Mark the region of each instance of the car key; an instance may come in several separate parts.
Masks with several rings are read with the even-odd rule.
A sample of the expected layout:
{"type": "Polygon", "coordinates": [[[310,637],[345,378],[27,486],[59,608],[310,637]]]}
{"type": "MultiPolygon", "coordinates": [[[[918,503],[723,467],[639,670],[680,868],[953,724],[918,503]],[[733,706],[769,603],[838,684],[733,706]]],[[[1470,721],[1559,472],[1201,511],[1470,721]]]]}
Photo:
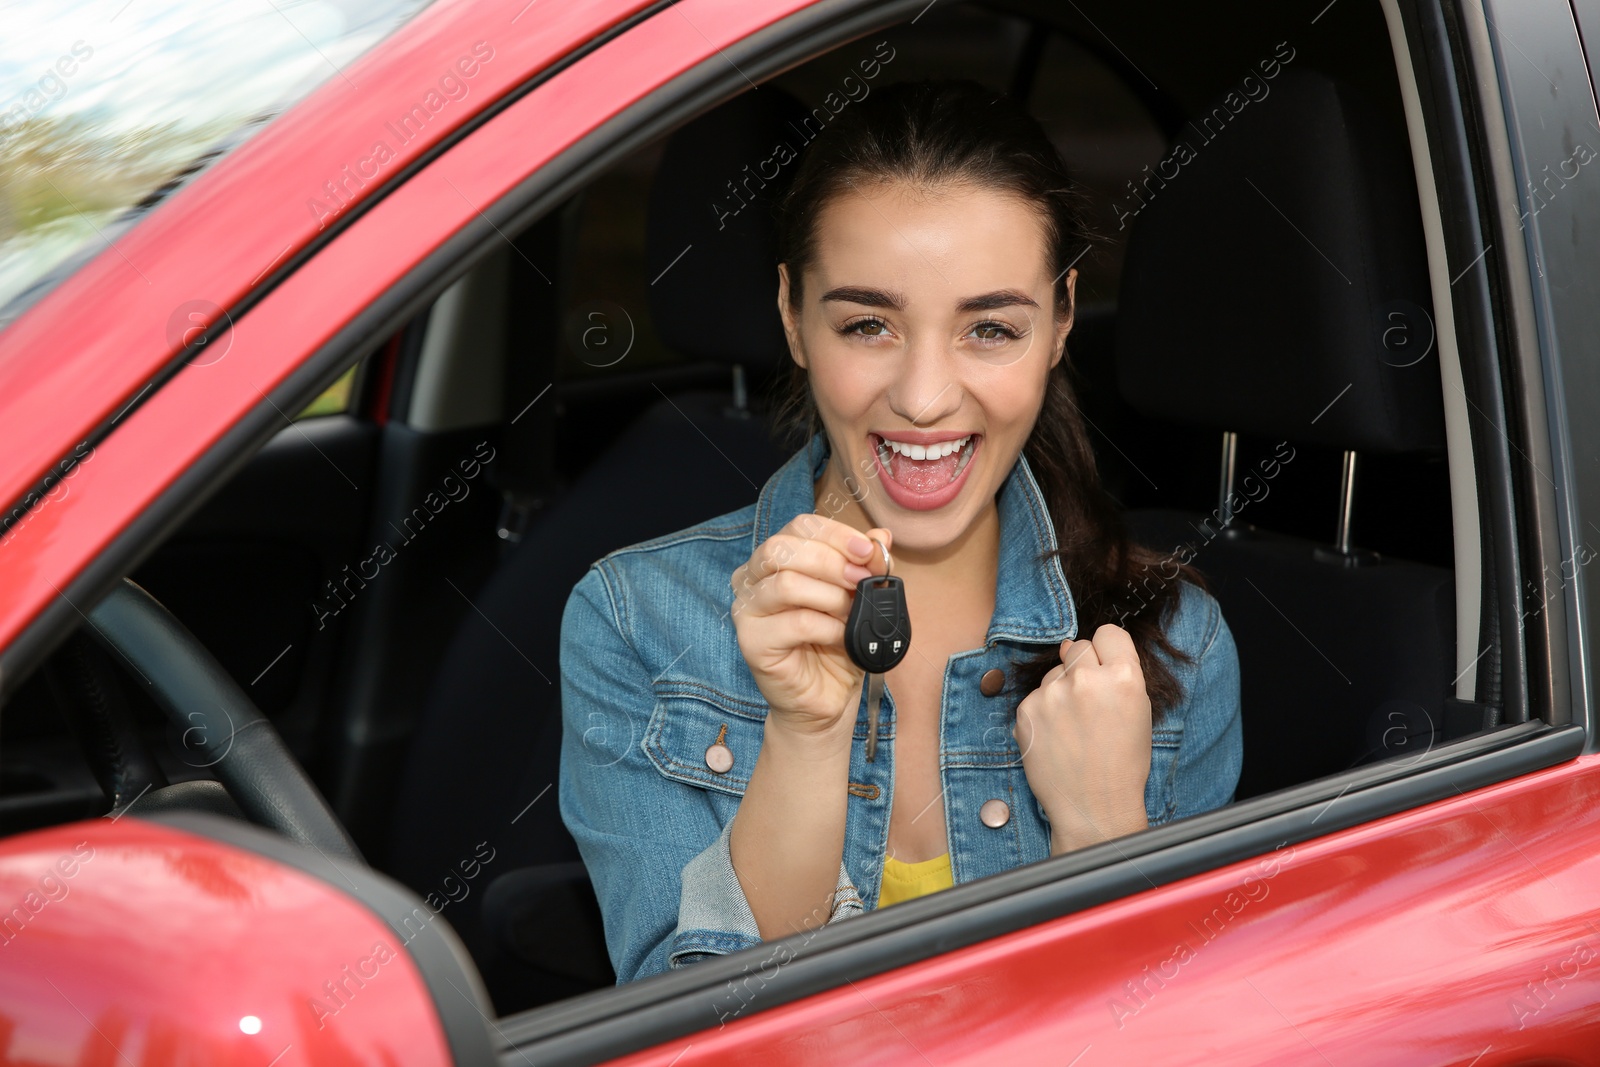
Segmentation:
{"type": "Polygon", "coordinates": [[[871,576],[860,580],[846,625],[845,643],[847,652],[854,663],[866,673],[868,716],[867,761],[874,761],[884,674],[902,661],[909,650],[910,624],[902,579],[889,574],[892,563],[888,550],[880,540],[872,539],[883,553],[886,571],[884,576],[871,576]]]}

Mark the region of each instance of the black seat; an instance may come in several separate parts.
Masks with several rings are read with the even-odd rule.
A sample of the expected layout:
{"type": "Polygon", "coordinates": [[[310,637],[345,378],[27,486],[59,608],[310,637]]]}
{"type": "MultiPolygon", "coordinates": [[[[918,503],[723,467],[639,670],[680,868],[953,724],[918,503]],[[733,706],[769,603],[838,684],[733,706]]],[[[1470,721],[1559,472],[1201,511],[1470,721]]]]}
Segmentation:
{"type": "MultiPolygon", "coordinates": [[[[1146,188],[1127,250],[1117,321],[1118,382],[1125,398],[1147,417],[1257,438],[1345,450],[1346,483],[1326,486],[1329,541],[1337,543],[1335,514],[1341,514],[1343,542],[1332,547],[1251,527],[1248,500],[1270,489],[1259,470],[1235,471],[1240,515],[1219,535],[1227,515],[1145,510],[1128,515],[1136,539],[1164,553],[1192,545],[1194,563],[1211,582],[1237,643],[1241,667],[1245,754],[1239,799],[1347,769],[1361,762],[1419,751],[1438,733],[1456,669],[1454,581],[1450,569],[1364,554],[1349,544],[1349,515],[1338,506],[1347,488],[1360,508],[1359,455],[1439,454],[1444,444],[1440,365],[1431,347],[1431,300],[1414,173],[1404,128],[1354,90],[1309,69],[1287,69],[1266,98],[1244,109],[1207,143],[1191,137],[1189,157],[1146,188]]],[[[1295,477],[1292,460],[1276,477],[1295,477]]]]}
{"type": "Polygon", "coordinates": [[[394,815],[387,868],[418,892],[449,900],[442,913],[461,934],[502,1014],[614,983],[595,900],[575,845],[561,822],[556,794],[561,734],[558,665],[560,623],[568,594],[593,561],[617,548],[686,527],[749,504],[787,455],[773,439],[764,412],[742,406],[743,391],[731,388],[735,367],[754,393],[789,357],[776,308],[776,271],[768,200],[778,189],[774,184],[734,215],[726,182],[743,180],[745,165],[767,158],[801,105],[771,86],[736,98],[672,134],[653,182],[647,224],[647,258],[653,325],[667,345],[691,360],[719,360],[730,367],[730,390],[677,393],[647,409],[541,516],[481,590],[445,655],[415,734],[394,815]]]}

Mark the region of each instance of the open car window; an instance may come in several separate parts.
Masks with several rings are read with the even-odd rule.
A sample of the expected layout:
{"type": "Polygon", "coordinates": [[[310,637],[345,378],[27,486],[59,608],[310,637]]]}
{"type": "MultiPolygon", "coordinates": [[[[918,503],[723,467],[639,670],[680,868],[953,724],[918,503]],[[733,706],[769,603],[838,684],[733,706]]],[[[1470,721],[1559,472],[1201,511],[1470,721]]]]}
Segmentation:
{"type": "MultiPolygon", "coordinates": [[[[1278,849],[1452,796],[1439,769],[1472,764],[1479,785],[1529,770],[1562,722],[1559,701],[1529,685],[1523,626],[1560,601],[1565,585],[1546,581],[1534,596],[1519,576],[1529,530],[1512,500],[1516,445],[1498,420],[1511,382],[1488,335],[1456,324],[1504,321],[1442,202],[1451,137],[1397,5],[1346,1],[1310,20],[1249,4],[1178,13],[1157,25],[1107,6],[1089,16],[950,3],[745,43],[728,82],[692,82],[641,105],[477,212],[487,223],[447,255],[418,262],[361,335],[321,348],[296,397],[273,436],[148,553],[131,576],[171,608],[278,727],[373,865],[407,886],[462,937],[505,1024],[506,1049],[527,1052],[569,1025],[597,1052],[618,1052],[752,1014],[952,950],[1252,862],[1287,863],[1278,849]],[[1032,862],[794,938],[702,959],[574,1007],[569,998],[614,987],[621,932],[658,902],[603,895],[557,801],[562,775],[605,775],[629,757],[727,817],[740,795],[711,761],[726,721],[738,747],[759,738],[759,719],[726,693],[701,693],[668,651],[630,706],[562,714],[561,618],[573,589],[602,557],[743,509],[803,442],[778,436],[772,417],[788,351],[775,315],[771,242],[750,175],[806,137],[770,100],[782,96],[820,126],[883,85],[922,77],[970,77],[1026,101],[1089,196],[1101,240],[1085,251],[1068,354],[1100,476],[1153,562],[1120,593],[1123,614],[1142,612],[1182,563],[1199,568],[1237,649],[1243,762],[1230,800],[1176,816],[1113,843],[1032,862]],[[692,1003],[672,1020],[599,1031],[639,1006],[692,1003]],[[674,714],[713,734],[671,732],[674,714]]],[[[0,817],[13,832],[102,812],[105,804],[63,727],[62,695],[42,670],[19,685],[0,727],[0,817]]],[[[146,697],[136,710],[170,781],[211,778],[212,766],[146,697]]],[[[1181,774],[1181,731],[1156,743],[1160,773],[1181,774]]],[[[472,138],[512,137],[511,111],[473,132],[472,138]]],[[[664,624],[645,636],[665,650],[676,635],[664,624]]]]}

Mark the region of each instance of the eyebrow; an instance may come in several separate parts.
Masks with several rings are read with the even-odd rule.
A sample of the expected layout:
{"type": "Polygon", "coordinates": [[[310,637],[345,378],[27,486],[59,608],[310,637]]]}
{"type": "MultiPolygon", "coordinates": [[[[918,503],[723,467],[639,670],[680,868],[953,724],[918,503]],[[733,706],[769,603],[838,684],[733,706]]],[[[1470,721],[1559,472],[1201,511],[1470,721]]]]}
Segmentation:
{"type": "MultiPolygon", "coordinates": [[[[903,310],[906,304],[904,296],[893,290],[854,286],[841,286],[827,291],[819,298],[823,302],[834,301],[847,302],[893,310],[903,310]]],[[[1019,290],[1005,289],[962,299],[956,306],[957,313],[985,311],[1014,306],[1038,307],[1037,302],[1019,290]]]]}

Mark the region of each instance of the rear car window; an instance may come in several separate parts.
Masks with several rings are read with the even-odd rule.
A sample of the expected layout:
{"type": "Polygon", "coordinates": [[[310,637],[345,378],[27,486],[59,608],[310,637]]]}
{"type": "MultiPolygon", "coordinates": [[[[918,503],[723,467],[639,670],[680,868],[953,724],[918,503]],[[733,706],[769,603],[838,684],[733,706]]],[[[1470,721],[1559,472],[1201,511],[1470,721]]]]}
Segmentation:
{"type": "Polygon", "coordinates": [[[11,323],[27,306],[107,245],[161,199],[226,154],[328,78],[340,77],[350,61],[420,12],[431,0],[112,0],[70,0],[64,3],[13,6],[7,14],[5,55],[0,56],[0,330],[11,323]]]}

